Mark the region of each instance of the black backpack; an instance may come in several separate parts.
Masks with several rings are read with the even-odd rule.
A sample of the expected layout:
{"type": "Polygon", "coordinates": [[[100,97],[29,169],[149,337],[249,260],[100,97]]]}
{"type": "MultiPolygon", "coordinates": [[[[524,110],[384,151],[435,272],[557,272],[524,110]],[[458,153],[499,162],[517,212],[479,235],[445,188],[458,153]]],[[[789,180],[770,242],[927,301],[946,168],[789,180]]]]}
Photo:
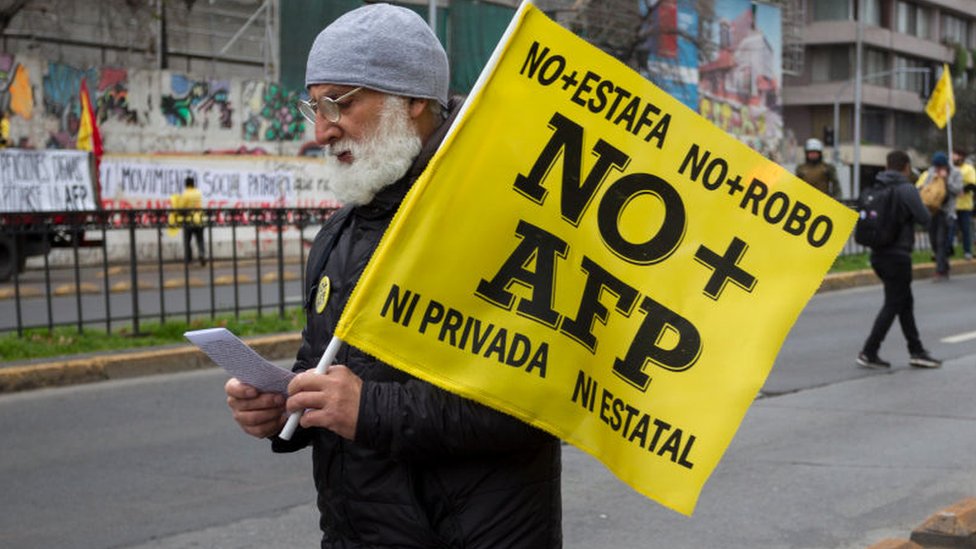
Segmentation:
{"type": "Polygon", "coordinates": [[[895,185],[887,185],[878,183],[863,191],[858,202],[858,211],[859,217],[854,228],[854,239],[859,244],[873,248],[878,248],[890,245],[896,240],[898,232],[898,222],[897,218],[898,206],[895,190],[895,185]]]}

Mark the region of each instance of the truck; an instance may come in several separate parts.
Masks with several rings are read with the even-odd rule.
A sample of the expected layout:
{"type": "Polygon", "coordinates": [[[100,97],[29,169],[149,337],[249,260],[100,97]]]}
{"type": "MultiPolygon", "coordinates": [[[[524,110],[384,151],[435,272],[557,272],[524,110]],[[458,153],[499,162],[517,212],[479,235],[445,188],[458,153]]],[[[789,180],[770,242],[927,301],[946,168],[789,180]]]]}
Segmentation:
{"type": "Polygon", "coordinates": [[[46,254],[53,248],[98,244],[84,241],[84,232],[65,230],[78,217],[100,211],[101,202],[93,155],[87,151],[69,150],[57,150],[1,149],[0,154],[0,282],[8,281],[17,273],[23,272],[28,257],[46,254]]]}

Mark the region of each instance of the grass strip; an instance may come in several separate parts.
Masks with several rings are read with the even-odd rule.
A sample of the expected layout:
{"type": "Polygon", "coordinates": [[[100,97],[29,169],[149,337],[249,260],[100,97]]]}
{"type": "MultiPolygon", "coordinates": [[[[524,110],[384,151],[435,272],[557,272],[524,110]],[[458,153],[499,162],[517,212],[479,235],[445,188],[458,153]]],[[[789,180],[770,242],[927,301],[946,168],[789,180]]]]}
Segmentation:
{"type": "Polygon", "coordinates": [[[85,328],[81,334],[76,327],[60,326],[50,332],[45,328],[36,328],[25,331],[23,337],[18,337],[16,332],[0,335],[0,356],[4,362],[122,350],[184,343],[188,343],[183,336],[184,331],[216,327],[224,327],[241,337],[300,331],[304,324],[304,315],[300,307],[285,310],[285,317],[265,314],[258,318],[257,313],[243,314],[237,320],[233,315],[192,319],[189,324],[184,320],[173,320],[161,325],[157,322],[140,322],[140,333],[133,334],[131,326],[123,326],[108,333],[102,328],[85,328]]]}

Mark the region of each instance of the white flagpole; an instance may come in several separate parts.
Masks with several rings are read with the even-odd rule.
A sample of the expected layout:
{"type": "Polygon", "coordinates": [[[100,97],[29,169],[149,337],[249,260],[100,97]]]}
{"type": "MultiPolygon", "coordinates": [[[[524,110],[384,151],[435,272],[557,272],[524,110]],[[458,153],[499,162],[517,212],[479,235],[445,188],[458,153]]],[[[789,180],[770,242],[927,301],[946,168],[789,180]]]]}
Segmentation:
{"type": "Polygon", "coordinates": [[[948,156],[951,160],[953,150],[952,135],[951,116],[950,109],[950,105],[947,100],[945,104],[946,118],[947,138],[948,152],[948,156]]]}
{"type": "MultiPolygon", "coordinates": [[[[319,374],[324,374],[335,358],[343,342],[337,337],[333,336],[325,351],[319,361],[314,371],[319,374]]],[[[299,425],[300,419],[303,411],[296,411],[291,414],[278,437],[284,440],[290,440],[299,425]]]]}

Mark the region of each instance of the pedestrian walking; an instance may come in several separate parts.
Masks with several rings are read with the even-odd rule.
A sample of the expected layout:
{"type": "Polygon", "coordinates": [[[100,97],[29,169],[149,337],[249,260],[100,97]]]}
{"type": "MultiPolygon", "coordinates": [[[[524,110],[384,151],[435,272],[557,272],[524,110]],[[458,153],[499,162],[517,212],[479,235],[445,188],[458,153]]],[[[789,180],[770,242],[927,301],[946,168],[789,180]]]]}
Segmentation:
{"type": "Polygon", "coordinates": [[[910,159],[904,151],[896,150],[887,154],[886,169],[878,175],[875,184],[891,187],[892,196],[890,214],[892,218],[891,228],[896,232],[890,239],[890,244],[871,248],[870,261],[873,270],[882,281],[884,292],[884,302],[876,317],[871,330],[856,360],[857,364],[863,367],[880,369],[891,368],[891,363],[880,358],[878,350],[897,316],[908,347],[910,365],[919,368],[939,368],[942,361],[933,358],[923,345],[916,325],[911,285],[912,279],[912,263],[911,254],[914,244],[915,224],[925,225],[930,222],[931,217],[918,192],[908,179],[911,174],[910,159]]]}

